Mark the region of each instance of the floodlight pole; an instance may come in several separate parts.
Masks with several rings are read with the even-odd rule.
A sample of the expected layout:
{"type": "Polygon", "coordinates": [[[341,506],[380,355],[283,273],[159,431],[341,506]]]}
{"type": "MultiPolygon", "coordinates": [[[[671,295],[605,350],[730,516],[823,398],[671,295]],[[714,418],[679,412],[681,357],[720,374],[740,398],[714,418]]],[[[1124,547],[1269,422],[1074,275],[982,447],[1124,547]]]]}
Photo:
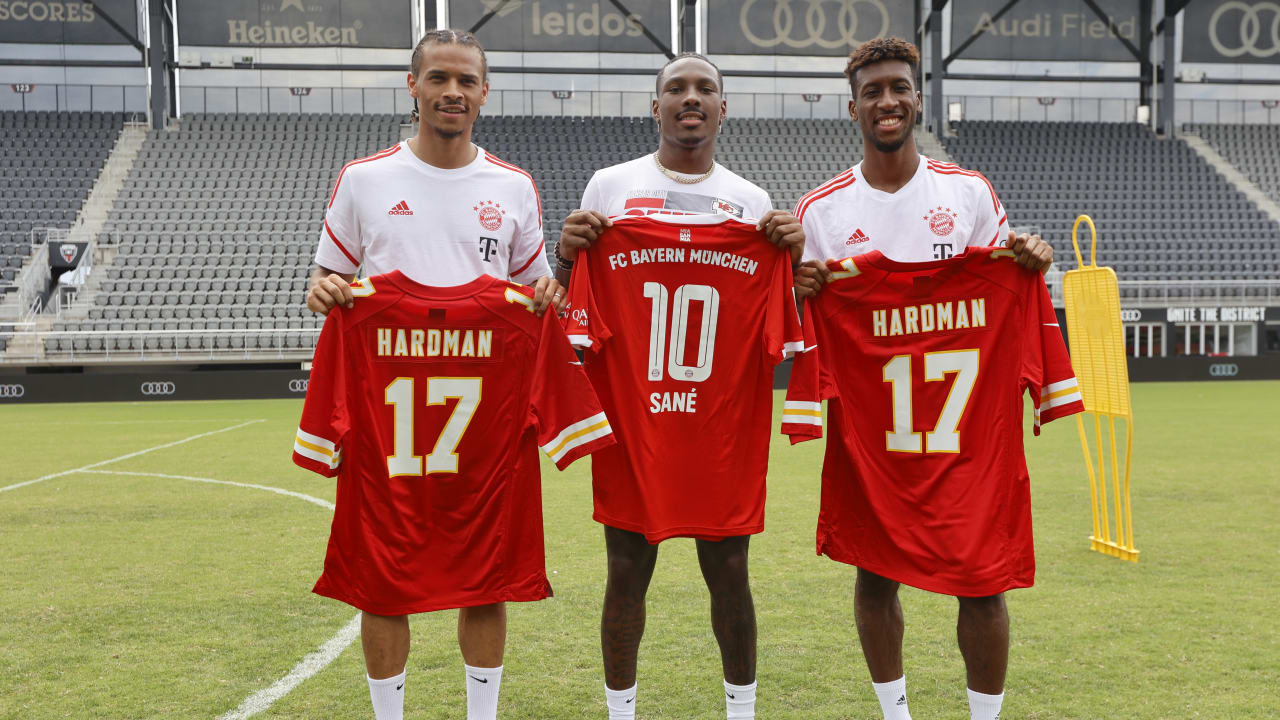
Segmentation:
{"type": "Polygon", "coordinates": [[[169,115],[169,94],[171,90],[166,71],[166,60],[172,62],[169,38],[164,29],[166,24],[163,0],[150,0],[148,3],[149,25],[147,57],[150,75],[150,117],[152,129],[164,129],[169,115]]]}
{"type": "Polygon", "coordinates": [[[1163,39],[1162,90],[1159,100],[1159,118],[1158,129],[1167,139],[1175,136],[1175,74],[1175,49],[1177,37],[1176,16],[1185,4],[1170,0],[1165,0],[1165,15],[1163,25],[1163,39]]]}
{"type": "Polygon", "coordinates": [[[932,0],[932,9],[926,22],[930,45],[929,58],[929,95],[932,118],[932,131],[939,140],[946,134],[947,109],[943,91],[943,76],[945,72],[944,59],[942,53],[942,12],[947,4],[947,0],[932,0]]]}

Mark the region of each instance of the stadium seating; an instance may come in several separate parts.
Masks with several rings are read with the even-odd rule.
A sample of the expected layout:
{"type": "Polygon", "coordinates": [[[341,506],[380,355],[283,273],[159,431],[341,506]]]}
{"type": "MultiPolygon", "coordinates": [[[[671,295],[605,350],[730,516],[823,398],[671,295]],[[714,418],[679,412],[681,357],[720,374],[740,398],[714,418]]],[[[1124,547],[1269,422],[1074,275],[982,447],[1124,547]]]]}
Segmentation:
{"type": "Polygon", "coordinates": [[[1076,265],[1069,232],[1076,215],[1088,212],[1109,242],[1099,261],[1112,266],[1127,280],[1255,280],[1280,277],[1280,227],[1217,173],[1185,143],[1157,138],[1150,130],[1136,124],[968,121],[956,124],[956,136],[943,139],[948,152],[959,165],[983,172],[999,193],[1013,225],[1036,226],[1053,245],[1058,266],[1067,271],[1076,265]]]}
{"type": "Polygon", "coordinates": [[[59,323],[60,331],[126,331],[123,335],[64,336],[46,340],[46,353],[275,351],[290,350],[305,354],[315,337],[295,331],[318,328],[319,320],[302,305],[325,203],[342,164],[394,144],[399,138],[399,116],[339,115],[314,116],[209,114],[187,116],[176,131],[151,131],[109,217],[106,230],[119,238],[119,254],[105,272],[88,315],[59,323]],[[218,330],[259,331],[250,334],[209,332],[218,330]],[[141,331],[160,331],[149,335],[128,335],[141,331]]]}
{"type": "MultiPolygon", "coordinates": [[[[60,322],[56,329],[90,334],[52,336],[46,342],[45,353],[282,353],[305,356],[320,322],[302,304],[325,202],[337,172],[344,163],[396,143],[402,118],[394,115],[292,115],[206,114],[185,117],[177,130],[151,131],[109,217],[106,229],[121,242],[116,261],[98,271],[95,306],[60,322]]],[[[1003,199],[1015,226],[1037,226],[1051,242],[1063,270],[1075,266],[1068,233],[1076,214],[1089,211],[1110,243],[1102,259],[1131,279],[1259,279],[1280,276],[1280,229],[1181,142],[1163,140],[1135,124],[963,122],[944,144],[957,163],[986,173],[1003,199]]],[[[482,116],[476,127],[475,142],[533,174],[543,197],[545,235],[550,249],[594,170],[653,152],[658,132],[651,118],[482,116]]],[[[861,137],[848,120],[727,119],[718,148],[718,161],[769,191],[776,208],[791,208],[803,194],[861,159],[861,137]]]]}
{"type": "Polygon", "coordinates": [[[1187,127],[1205,140],[1221,155],[1254,183],[1274,201],[1280,202],[1280,126],[1266,125],[1221,125],[1195,124],[1187,127]]]}
{"type": "MultiPolygon", "coordinates": [[[[550,244],[559,236],[563,219],[580,204],[582,192],[595,170],[637,158],[657,149],[657,127],[651,118],[637,118],[482,116],[476,127],[474,141],[504,159],[528,170],[536,178],[544,206],[544,227],[550,244]]],[[[861,159],[861,136],[849,120],[729,119],[724,124],[716,151],[719,163],[769,191],[775,207],[791,209],[802,195],[861,159]]]]}
{"type": "Polygon", "coordinates": [[[111,113],[56,112],[28,112],[0,111],[0,287],[7,289],[31,251],[31,228],[36,227],[70,227],[75,220],[123,127],[123,115],[111,113]]]}

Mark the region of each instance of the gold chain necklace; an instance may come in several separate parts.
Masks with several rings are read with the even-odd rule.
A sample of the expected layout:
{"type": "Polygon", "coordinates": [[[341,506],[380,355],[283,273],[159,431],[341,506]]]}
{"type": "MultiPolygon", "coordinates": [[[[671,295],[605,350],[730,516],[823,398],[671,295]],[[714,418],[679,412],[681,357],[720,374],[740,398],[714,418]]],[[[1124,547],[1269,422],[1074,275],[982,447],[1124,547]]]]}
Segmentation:
{"type": "Polygon", "coordinates": [[[683,184],[695,184],[703,181],[709,178],[715,170],[715,163],[703,174],[693,177],[684,177],[677,173],[666,168],[659,160],[657,153],[652,156],[657,167],[661,173],[675,182],[683,184]]]}

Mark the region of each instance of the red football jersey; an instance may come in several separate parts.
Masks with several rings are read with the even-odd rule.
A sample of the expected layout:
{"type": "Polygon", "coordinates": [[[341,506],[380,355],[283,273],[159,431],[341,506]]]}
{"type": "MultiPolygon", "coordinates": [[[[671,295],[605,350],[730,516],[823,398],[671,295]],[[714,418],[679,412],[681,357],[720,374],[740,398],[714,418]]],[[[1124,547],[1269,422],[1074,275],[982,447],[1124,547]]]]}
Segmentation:
{"type": "Polygon", "coordinates": [[[545,572],[538,447],[562,469],[577,458],[613,443],[612,431],[554,312],[535,317],[529,288],[483,276],[461,287],[426,287],[396,271],[353,284],[354,308],[330,311],[319,339],[293,455],[294,463],[326,476],[338,475],[336,508],[323,572],[313,591],[376,614],[394,615],[547,597],[551,591],[545,572]]]}
{"type": "Polygon", "coordinates": [[[795,441],[821,435],[820,398],[829,397],[830,432],[822,474],[822,496],[817,535],[817,552],[918,588],[958,596],[986,596],[1034,583],[1034,560],[1029,483],[1022,442],[1023,392],[1029,390],[1036,406],[1036,426],[1083,410],[1082,398],[1042,275],[1017,266],[1008,250],[973,248],[950,260],[899,264],[875,252],[829,264],[836,278],[805,308],[814,325],[819,349],[797,358],[784,411],[784,430],[795,441]]]}
{"type": "Polygon", "coordinates": [[[774,365],[803,344],[793,296],[789,253],[770,244],[754,226],[721,216],[653,216],[619,218],[576,263],[570,285],[569,340],[586,350],[586,370],[619,439],[618,444],[593,455],[594,519],[606,525],[644,534],[653,544],[675,535],[714,539],[762,532],[774,365]]]}

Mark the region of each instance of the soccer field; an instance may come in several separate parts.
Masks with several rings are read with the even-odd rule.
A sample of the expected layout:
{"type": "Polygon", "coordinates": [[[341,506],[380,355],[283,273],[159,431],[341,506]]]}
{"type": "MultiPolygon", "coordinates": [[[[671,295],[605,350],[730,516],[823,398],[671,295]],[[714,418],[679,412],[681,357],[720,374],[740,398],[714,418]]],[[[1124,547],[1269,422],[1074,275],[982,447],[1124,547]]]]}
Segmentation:
{"type": "MultiPolygon", "coordinates": [[[[351,607],[309,593],[322,565],[334,483],[292,466],[289,455],[302,401],[269,401],[11,406],[0,408],[0,608],[0,718],[217,718],[268,705],[261,718],[354,718],[371,716],[351,607]]],[[[1134,514],[1141,563],[1133,565],[1088,551],[1089,492],[1074,420],[1055,422],[1026,444],[1032,478],[1038,567],[1036,587],[1008,595],[1014,633],[1004,718],[1087,719],[1275,718],[1280,710],[1280,616],[1275,595],[1280,582],[1280,448],[1280,383],[1135,384],[1134,514]]],[[[759,718],[880,718],[852,623],[852,569],[813,554],[822,443],[792,446],[774,436],[765,532],[752,542],[752,582],[759,619],[759,718]]],[[[512,606],[500,715],[506,718],[604,718],[598,625],[605,570],[602,533],[591,517],[589,461],[561,473],[543,459],[548,571],[557,596],[539,603],[512,606]]],[[[648,626],[640,657],[638,712],[640,718],[723,718],[720,662],[707,617],[708,603],[691,540],[665,542],[649,596],[648,626]]],[[[904,588],[907,679],[916,718],[967,719],[963,667],[954,640],[955,602],[947,598],[904,588]]],[[[406,718],[460,718],[466,714],[461,662],[454,637],[455,612],[415,616],[406,690],[406,718]]]]}

